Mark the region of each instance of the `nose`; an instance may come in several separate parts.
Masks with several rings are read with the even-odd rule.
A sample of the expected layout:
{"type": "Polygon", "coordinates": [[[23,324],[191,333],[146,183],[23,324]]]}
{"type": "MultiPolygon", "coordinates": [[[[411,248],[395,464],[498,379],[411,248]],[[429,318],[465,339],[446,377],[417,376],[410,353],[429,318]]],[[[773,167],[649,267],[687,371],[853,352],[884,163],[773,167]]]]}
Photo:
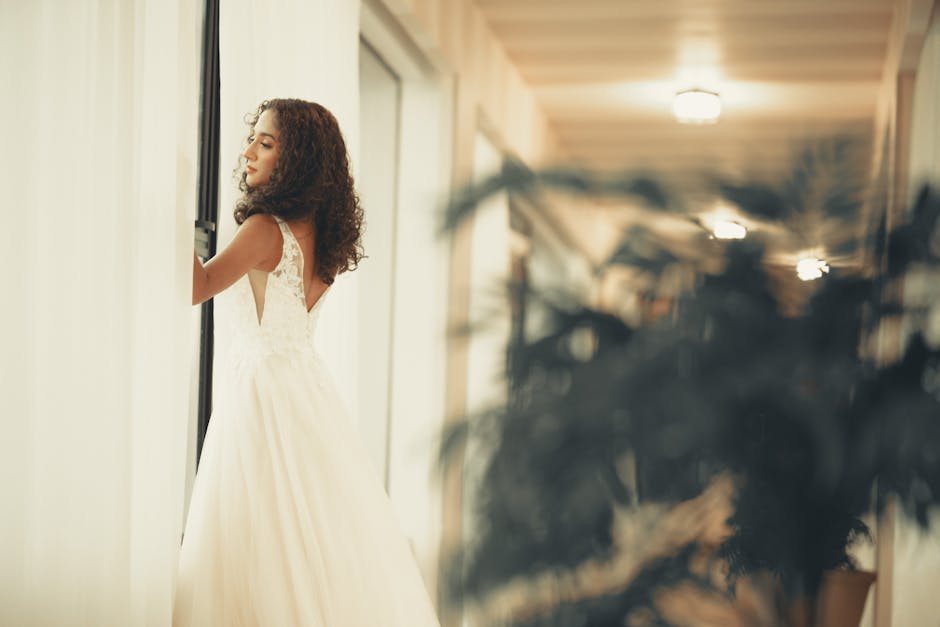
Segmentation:
{"type": "Polygon", "coordinates": [[[255,159],[255,153],[256,155],[253,142],[243,151],[242,156],[243,156],[250,161],[255,159]]]}

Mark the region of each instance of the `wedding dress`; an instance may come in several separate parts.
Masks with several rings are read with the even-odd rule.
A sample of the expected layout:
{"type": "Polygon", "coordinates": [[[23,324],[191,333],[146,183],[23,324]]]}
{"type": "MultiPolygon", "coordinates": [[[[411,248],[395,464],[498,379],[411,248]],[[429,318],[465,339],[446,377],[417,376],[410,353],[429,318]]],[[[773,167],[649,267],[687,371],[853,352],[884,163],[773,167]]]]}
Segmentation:
{"type": "Polygon", "coordinates": [[[252,271],[231,287],[219,304],[231,307],[231,346],[213,415],[209,425],[194,486],[180,556],[173,621],[175,627],[376,627],[429,627],[439,625],[412,553],[397,525],[393,510],[324,364],[311,342],[325,292],[308,312],[303,287],[303,254],[288,225],[278,220],[283,238],[283,256],[273,272],[252,271]]]}

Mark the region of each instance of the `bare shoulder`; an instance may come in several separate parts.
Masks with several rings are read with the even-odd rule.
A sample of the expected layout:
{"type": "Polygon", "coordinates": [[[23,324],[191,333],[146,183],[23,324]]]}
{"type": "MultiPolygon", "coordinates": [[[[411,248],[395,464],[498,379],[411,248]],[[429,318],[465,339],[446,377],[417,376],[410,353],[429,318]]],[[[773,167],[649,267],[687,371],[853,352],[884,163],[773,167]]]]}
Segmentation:
{"type": "Polygon", "coordinates": [[[254,233],[261,235],[279,233],[280,231],[275,217],[268,214],[257,213],[250,216],[240,225],[239,229],[247,229],[247,232],[254,233]]]}
{"type": "Polygon", "coordinates": [[[264,260],[260,265],[260,269],[272,269],[280,259],[283,245],[283,236],[276,220],[273,216],[266,214],[255,214],[248,217],[240,226],[237,233],[237,237],[249,240],[253,249],[259,253],[264,260]]]}

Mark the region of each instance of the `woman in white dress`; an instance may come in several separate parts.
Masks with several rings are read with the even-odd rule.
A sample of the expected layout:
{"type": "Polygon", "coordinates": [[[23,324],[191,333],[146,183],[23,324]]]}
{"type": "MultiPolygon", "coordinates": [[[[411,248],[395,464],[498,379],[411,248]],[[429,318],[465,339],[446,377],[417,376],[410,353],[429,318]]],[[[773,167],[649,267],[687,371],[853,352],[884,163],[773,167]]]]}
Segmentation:
{"type": "Polygon", "coordinates": [[[334,116],[322,106],[299,100],[271,100],[260,104],[251,126],[235,219],[240,225],[231,243],[204,266],[193,256],[193,304],[198,304],[226,290],[218,305],[232,308],[226,316],[233,322],[221,381],[196,477],[181,550],[173,618],[174,626],[355,627],[377,626],[428,627],[439,624],[410,550],[398,527],[391,506],[312,339],[322,301],[337,274],[354,269],[361,258],[360,237],[362,214],[350,175],[346,147],[334,116]]]}

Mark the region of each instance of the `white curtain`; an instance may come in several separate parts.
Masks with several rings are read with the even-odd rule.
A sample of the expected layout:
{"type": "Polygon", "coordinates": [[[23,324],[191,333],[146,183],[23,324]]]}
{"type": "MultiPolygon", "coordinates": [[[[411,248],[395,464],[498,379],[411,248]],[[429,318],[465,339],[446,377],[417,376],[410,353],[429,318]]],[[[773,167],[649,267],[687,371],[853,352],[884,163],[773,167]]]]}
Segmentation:
{"type": "Polygon", "coordinates": [[[3,85],[3,148],[0,152],[0,253],[4,275],[0,341],[0,624],[23,626],[115,626],[168,625],[182,519],[191,351],[190,261],[196,196],[198,112],[202,3],[195,0],[0,0],[0,79],[3,85]]]}
{"type": "MultiPolygon", "coordinates": [[[[238,193],[233,173],[249,129],[244,120],[263,100],[273,98],[300,98],[317,102],[331,111],[337,118],[355,167],[359,141],[358,110],[358,61],[360,0],[226,0],[220,5],[221,107],[220,167],[220,247],[230,240],[236,227],[230,215],[238,193]]],[[[350,409],[355,413],[357,393],[356,381],[357,355],[356,328],[358,306],[356,276],[355,272],[340,276],[328,295],[318,327],[317,342],[350,409]]],[[[216,333],[217,361],[225,358],[226,339],[223,333],[216,333]]],[[[216,329],[225,329],[225,321],[217,318],[216,329]]]]}

